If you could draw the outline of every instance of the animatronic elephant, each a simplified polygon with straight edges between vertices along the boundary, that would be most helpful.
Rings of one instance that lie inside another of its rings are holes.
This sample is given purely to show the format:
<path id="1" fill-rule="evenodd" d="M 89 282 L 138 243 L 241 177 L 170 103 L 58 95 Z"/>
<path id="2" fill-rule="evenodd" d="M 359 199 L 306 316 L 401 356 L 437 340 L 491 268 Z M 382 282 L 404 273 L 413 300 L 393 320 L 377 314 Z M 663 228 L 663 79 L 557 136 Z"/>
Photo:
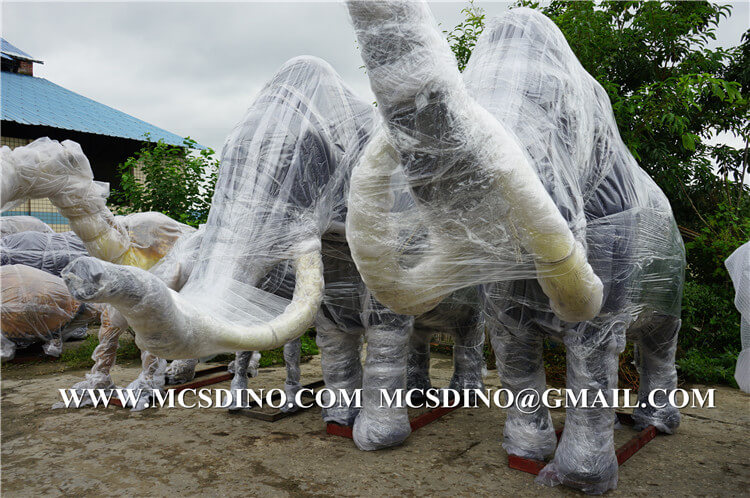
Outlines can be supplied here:
<path id="1" fill-rule="evenodd" d="M 93 180 L 93 172 L 79 145 L 71 141 L 59 142 L 41 138 L 26 146 L 12 150 L 7 147 L 0 148 L 2 211 L 22 200 L 47 197 L 69 221 L 71 228 L 82 241 L 89 254 L 98 258 L 148 269 L 164 256 L 178 238 L 195 230 L 159 213 L 142 213 L 115 217 L 104 204 L 109 191 L 107 185 Z M 119 337 L 128 327 L 127 322 L 110 308 L 103 313 L 100 343 L 93 355 L 95 364 L 86 381 L 76 384 L 75 389 L 114 387 L 109 371 L 114 362 Z M 135 388 L 141 387 L 160 388 L 163 384 L 165 362 L 143 350 L 142 355 L 143 373 L 129 386 Z"/>
<path id="2" fill-rule="evenodd" d="M 224 147 L 217 185 L 205 231 L 191 274 L 179 293 L 173 292 L 154 274 L 89 258 L 80 258 L 66 269 L 64 277 L 74 295 L 85 300 L 112 303 L 134 328 L 139 345 L 165 358 L 202 357 L 226 351 L 264 350 L 278 347 L 300 336 L 316 320 L 325 381 L 329 388 L 351 390 L 363 385 L 362 409 L 335 406 L 325 411 L 325 420 L 354 425 L 354 439 L 359 448 L 374 449 L 400 443 L 411 433 L 406 408 L 380 407 L 380 388 L 406 388 L 407 348 L 414 319 L 388 311 L 370 298 L 352 263 L 344 237 L 344 227 L 349 176 L 374 128 L 374 107 L 356 97 L 326 62 L 301 56 L 286 63 L 260 93 L 239 125 L 232 131 Z M 453 302 L 424 318 L 426 323 L 457 331 L 458 358 L 465 366 L 457 370 L 454 380 L 459 387 L 481 387 L 481 331 L 476 326 L 476 314 L 456 312 L 468 300 L 456 295 Z M 294 281 L 288 300 L 276 294 L 291 273 Z M 363 372 L 359 355 L 363 330 L 367 338 L 367 356 Z M 448 323 L 440 317 L 450 314 Z"/>
<path id="3" fill-rule="evenodd" d="M 546 334 L 567 345 L 568 390 L 592 404 L 601 389 L 610 405 L 617 382 L 617 357 L 627 338 L 636 342 L 641 383 L 635 418 L 639 427 L 651 424 L 670 434 L 681 420 L 675 407 L 657 408 L 646 398 L 652 389 L 676 389 L 675 354 L 684 266 L 684 250 L 667 199 L 631 156 L 619 135 L 607 94 L 580 65 L 557 27 L 544 16 L 530 9 L 514 9 L 487 24 L 462 79 L 453 56 L 423 2 L 348 2 L 367 71 L 386 128 L 371 141 L 351 180 L 347 236 L 357 268 L 377 299 L 395 311 L 414 314 L 426 312 L 454 289 L 479 284 L 503 385 L 516 393 L 529 388 L 545 390 L 541 345 Z M 613 444 L 614 410 L 598 408 L 568 408 L 565 429 L 558 445 L 547 408 L 528 415 L 511 406 L 504 430 L 504 446 L 510 454 L 536 458 L 555 456 L 539 475 L 540 483 L 562 483 L 595 494 L 616 487 L 618 467 Z M 416 209 L 393 213 L 390 181 L 394 173 L 405 175 Z M 401 263 L 403 242 L 417 234 L 423 239 L 421 259 L 407 267 Z M 660 394 L 656 406 L 667 400 Z"/>
<path id="4" fill-rule="evenodd" d="M 0 267 L 1 303 L 0 358 L 5 361 L 13 359 L 17 348 L 24 347 L 37 342 L 44 342 L 43 349 L 46 354 L 57 357 L 61 354 L 63 342 L 71 338 L 80 338 L 82 329 L 84 333 L 88 324 L 98 319 L 101 310 L 95 305 L 81 303 L 73 298 L 61 278 L 40 270 L 25 265 L 5 265 Z"/>

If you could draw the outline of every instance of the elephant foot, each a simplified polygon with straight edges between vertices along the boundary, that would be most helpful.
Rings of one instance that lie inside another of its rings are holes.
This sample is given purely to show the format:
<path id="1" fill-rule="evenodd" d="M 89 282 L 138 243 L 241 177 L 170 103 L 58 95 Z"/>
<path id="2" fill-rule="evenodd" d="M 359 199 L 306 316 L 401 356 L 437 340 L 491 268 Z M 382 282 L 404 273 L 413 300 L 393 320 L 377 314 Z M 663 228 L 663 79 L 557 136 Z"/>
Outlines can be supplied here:
<path id="1" fill-rule="evenodd" d="M 0 334 L 0 361 L 8 361 L 12 360 L 15 356 L 16 351 L 17 347 L 15 343 L 4 336 L 5 335 Z"/>
<path id="2" fill-rule="evenodd" d="M 163 394 L 162 388 L 164 384 L 154 380 L 148 381 L 139 377 L 128 385 L 124 391 L 132 392 L 132 396 L 125 400 L 122 407 L 130 407 L 132 412 L 139 412 L 153 406 L 154 391 L 158 390 Z"/>
<path id="3" fill-rule="evenodd" d="M 679 425 L 681 420 L 681 416 L 679 411 L 676 407 L 668 405 L 663 408 L 656 408 L 647 404 L 644 408 L 643 404 L 634 409 L 633 416 L 634 423 L 634 428 L 640 431 L 651 425 L 661 432 L 668 434 L 673 434 Z"/>
<path id="4" fill-rule="evenodd" d="M 353 438 L 356 445 L 360 450 L 369 451 L 387 448 L 399 445 L 407 439 L 411 432 L 411 428 L 406 411 L 390 417 L 386 416 L 369 415 L 363 411 L 355 420 L 353 428 Z"/>
<path id="5" fill-rule="evenodd" d="M 166 370 L 165 374 L 166 384 L 171 385 L 181 384 L 189 382 L 195 378 L 195 368 L 197 364 L 194 360 L 175 360 L 170 363 Z"/>
<path id="6" fill-rule="evenodd" d="M 449 388 L 460 392 L 463 397 L 465 392 L 468 399 L 468 403 L 473 404 L 476 402 L 477 396 L 475 390 L 484 391 L 484 383 L 481 376 L 473 375 L 463 375 L 454 373 L 449 385 Z"/>
<path id="7" fill-rule="evenodd" d="M 421 373 L 410 373 L 407 378 L 407 389 L 409 390 L 416 389 L 425 392 L 432 388 L 431 381 L 428 374 L 426 375 L 420 372 Z"/>
<path id="8" fill-rule="evenodd" d="M 81 402 L 75 405 L 72 404 L 67 407 L 63 401 L 56 402 L 52 405 L 52 409 L 73 408 L 81 408 L 90 406 L 94 406 L 94 401 L 89 394 L 91 389 L 100 389 L 105 390 L 105 394 L 111 393 L 116 387 L 112 379 L 109 374 L 95 373 L 86 374 L 86 379 L 73 385 L 71 390 L 75 392 Z"/>
<path id="9" fill-rule="evenodd" d="M 546 460 L 554 454 L 557 446 L 557 439 L 551 419 L 547 412 L 546 416 L 536 414 L 529 416 L 524 416 L 509 414 L 504 426 L 502 446 L 508 454 L 535 460 Z"/>
<path id="10" fill-rule="evenodd" d="M 45 354 L 55 357 L 59 357 L 62 352 L 62 338 L 58 337 L 42 345 L 42 348 Z"/>
<path id="11" fill-rule="evenodd" d="M 325 423 L 333 423 L 346 426 L 353 426 L 359 414 L 361 409 L 351 404 L 344 403 L 343 398 L 339 395 L 336 403 L 331 404 L 332 391 L 322 390 L 322 405 L 329 408 L 322 408 L 322 417 Z"/>
<path id="12" fill-rule="evenodd" d="M 230 402 L 228 408 L 227 408 L 229 412 L 236 412 L 241 410 L 250 408 L 249 399 L 249 395 L 246 390 L 247 388 L 247 379 L 243 376 L 235 375 L 230 385 Z"/>
<path id="13" fill-rule="evenodd" d="M 299 392 L 302 386 L 298 383 L 290 384 L 285 384 L 284 389 L 286 397 L 286 403 L 280 407 L 280 411 L 284 413 L 292 413 L 298 411 L 301 407 L 297 403 L 295 399 L 297 392 Z"/>
<path id="14" fill-rule="evenodd" d="M 578 445 L 574 451 L 558 450 L 553 461 L 546 465 L 540 472 L 536 479 L 537 483 L 549 486 L 555 486 L 559 484 L 582 491 L 587 494 L 599 495 L 617 487 L 618 477 L 618 464 L 613 446 L 603 451 Z"/>

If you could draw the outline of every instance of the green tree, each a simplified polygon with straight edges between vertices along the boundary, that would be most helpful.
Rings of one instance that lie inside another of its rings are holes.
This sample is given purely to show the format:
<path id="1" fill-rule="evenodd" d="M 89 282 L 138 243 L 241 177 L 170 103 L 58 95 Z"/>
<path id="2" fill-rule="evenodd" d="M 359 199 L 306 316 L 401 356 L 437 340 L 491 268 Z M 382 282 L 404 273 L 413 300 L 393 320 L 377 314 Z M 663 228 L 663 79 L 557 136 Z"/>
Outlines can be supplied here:
<path id="1" fill-rule="evenodd" d="M 189 138 L 185 138 L 182 146 L 168 145 L 161 140 L 156 143 L 144 142 L 142 148 L 118 167 L 120 178 L 120 189 L 113 192 L 112 199 L 116 211 L 125 214 L 135 212 L 156 211 L 161 212 L 185 224 L 196 226 L 206 221 L 217 178 L 218 162 L 214 157 L 214 152 L 211 148 L 198 149 L 198 143 Z M 135 171 L 140 171 L 144 179 L 137 179 L 135 175 Z"/>
<path id="2" fill-rule="evenodd" d="M 750 71 L 750 31 L 746 33 L 739 47 L 709 49 L 709 42 L 716 39 L 717 25 L 731 14 L 731 6 L 703 2 L 555 1 L 542 6 L 537 2 L 522 0 L 516 5 L 539 9 L 560 28 L 582 65 L 607 90 L 622 138 L 634 156 L 667 195 L 686 240 L 688 265 L 681 345 L 687 348 L 702 344 L 696 335 L 707 335 L 718 338 L 707 353 L 715 356 L 721 351 L 732 356 L 739 352 L 739 316 L 732 304 L 733 292 L 723 262 L 733 250 L 750 238 L 750 190 L 744 183 L 748 167 Z M 484 26 L 484 13 L 472 4 L 463 10 L 466 19 L 447 35 L 462 71 L 468 61 L 477 38 Z M 715 137 L 723 133 L 739 137 L 744 145 L 740 147 L 716 143 Z M 691 353 L 688 371 L 695 372 L 712 368 L 708 360 L 696 369 L 695 353 Z M 701 306 L 706 295 L 714 296 L 711 307 Z"/>

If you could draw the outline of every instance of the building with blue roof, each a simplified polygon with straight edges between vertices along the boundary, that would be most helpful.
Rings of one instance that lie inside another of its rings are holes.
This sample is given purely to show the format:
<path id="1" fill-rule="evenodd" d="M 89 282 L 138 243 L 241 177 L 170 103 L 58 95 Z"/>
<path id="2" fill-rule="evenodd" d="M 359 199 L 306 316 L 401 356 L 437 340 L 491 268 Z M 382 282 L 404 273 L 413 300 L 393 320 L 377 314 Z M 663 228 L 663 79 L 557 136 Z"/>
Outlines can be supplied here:
<path id="1" fill-rule="evenodd" d="M 0 143 L 13 148 L 27 144 L 40 137 L 47 137 L 60 141 L 69 139 L 79 143 L 90 161 L 96 180 L 107 182 L 115 189 L 120 185 L 116 167 L 142 147 L 144 141 L 153 142 L 162 141 L 169 144 L 183 146 L 183 138 L 175 134 L 67 89 L 45 79 L 33 76 L 33 65 L 43 63 L 0 37 L 0 60 L 2 67 L 0 74 Z M 1 215 L 25 214 L 38 217 L 57 230 L 68 230 L 67 222 L 45 198 L 28 202 Z"/>

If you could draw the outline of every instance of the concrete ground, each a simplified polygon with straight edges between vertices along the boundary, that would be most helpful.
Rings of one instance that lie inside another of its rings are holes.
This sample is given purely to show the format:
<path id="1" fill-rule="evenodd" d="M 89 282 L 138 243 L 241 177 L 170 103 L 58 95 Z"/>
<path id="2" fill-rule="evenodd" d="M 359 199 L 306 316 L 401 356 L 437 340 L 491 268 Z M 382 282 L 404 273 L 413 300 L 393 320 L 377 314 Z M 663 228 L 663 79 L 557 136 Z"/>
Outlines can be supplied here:
<path id="1" fill-rule="evenodd" d="M 72 495 L 80 496 L 123 495 L 131 496 L 256 495 L 264 496 L 481 495 L 529 496 L 541 494 L 575 495 L 579 493 L 559 487 L 552 489 L 535 484 L 531 475 L 507 468 L 507 455 L 499 444 L 505 415 L 499 408 L 459 409 L 414 433 L 402 447 L 374 452 L 358 451 L 351 440 L 327 435 L 317 408 L 270 424 L 217 409 L 150 409 L 136 414 L 120 408 L 51 410 L 50 405 L 59 400 L 57 389 L 69 387 L 83 378 L 84 370 L 64 371 L 58 363 L 40 365 L 4 366 L 2 384 L 2 491 L 5 496 Z M 675 436 L 658 436 L 620 467 L 619 486 L 612 496 L 652 495 L 697 496 L 741 495 L 750 492 L 750 442 L 750 396 L 733 389 L 717 386 L 716 409 L 683 409 L 683 423 Z M 267 368 L 249 384 L 256 389 L 282 386 L 284 368 Z M 439 357 L 432 359 L 434 385 L 446 386 L 452 371 L 451 358 Z M 118 384 L 125 385 L 138 375 L 138 364 L 117 366 L 112 374 Z M 302 366 L 303 383 L 321 379 L 318 356 Z M 616 432 L 619 445 L 635 433 L 628 428 Z M 487 386 L 500 386 L 493 370 L 487 380 Z M 563 412 L 554 411 L 555 422 L 562 423 Z M 212 387 L 229 387 L 227 382 Z"/>

